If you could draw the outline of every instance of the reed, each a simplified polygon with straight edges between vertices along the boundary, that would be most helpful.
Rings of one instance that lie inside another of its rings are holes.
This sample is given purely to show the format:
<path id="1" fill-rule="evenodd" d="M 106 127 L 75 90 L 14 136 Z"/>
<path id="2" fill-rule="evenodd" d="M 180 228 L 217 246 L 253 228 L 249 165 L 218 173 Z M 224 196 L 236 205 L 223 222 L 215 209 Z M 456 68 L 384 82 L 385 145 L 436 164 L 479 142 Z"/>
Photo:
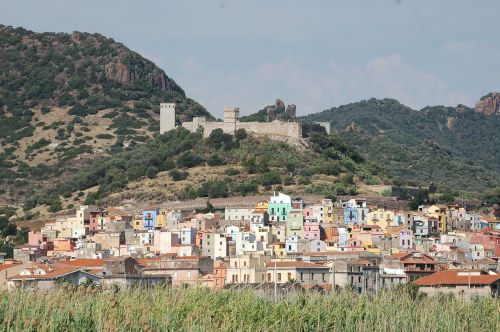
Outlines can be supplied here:
<path id="1" fill-rule="evenodd" d="M 449 296 L 441 296 L 429 298 L 405 289 L 383 292 L 374 297 L 354 293 L 347 290 L 332 294 L 304 293 L 291 293 L 281 296 L 277 301 L 271 296 L 249 290 L 212 290 L 204 288 L 174 288 L 160 287 L 152 289 L 130 289 L 118 291 L 103 291 L 89 287 L 74 288 L 65 285 L 45 293 L 20 290 L 0 293 L 0 329 L 4 331 L 201 331 L 221 330 L 226 331 L 462 331 L 500 331 L 500 305 L 498 299 L 477 297 L 468 302 Z"/>

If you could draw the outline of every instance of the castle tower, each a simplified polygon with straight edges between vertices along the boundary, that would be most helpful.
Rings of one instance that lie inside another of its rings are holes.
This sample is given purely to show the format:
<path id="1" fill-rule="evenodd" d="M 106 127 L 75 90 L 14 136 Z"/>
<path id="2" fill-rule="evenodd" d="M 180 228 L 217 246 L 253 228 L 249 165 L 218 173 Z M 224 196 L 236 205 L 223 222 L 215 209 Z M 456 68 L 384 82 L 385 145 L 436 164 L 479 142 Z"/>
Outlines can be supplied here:
<path id="1" fill-rule="evenodd" d="M 224 110 L 224 132 L 229 134 L 233 134 L 236 130 L 236 125 L 239 121 L 239 108 L 237 107 L 225 107 Z"/>
<path id="2" fill-rule="evenodd" d="M 176 104 L 174 103 L 161 103 L 160 106 L 160 134 L 162 134 L 173 129 L 175 129 L 175 112 Z"/>

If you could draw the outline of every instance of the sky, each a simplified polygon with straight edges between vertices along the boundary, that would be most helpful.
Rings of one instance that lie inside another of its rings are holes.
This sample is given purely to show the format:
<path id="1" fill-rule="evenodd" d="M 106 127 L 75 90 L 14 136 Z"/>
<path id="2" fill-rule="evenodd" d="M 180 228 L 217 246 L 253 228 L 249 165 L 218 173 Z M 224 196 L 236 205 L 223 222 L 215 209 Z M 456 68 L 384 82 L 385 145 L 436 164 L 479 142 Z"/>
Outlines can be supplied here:
<path id="1" fill-rule="evenodd" d="M 215 116 L 221 117 L 225 106 L 239 106 L 242 115 L 253 113 L 280 98 L 287 104 L 297 104 L 297 115 L 304 115 L 348 103 L 371 98 L 393 98 L 413 108 L 421 108 L 430 105 L 473 105 L 487 92 L 500 91 L 500 0 L 348 0 L 344 1 L 328 0 L 290 1 L 280 0 L 143 0 L 81 0 L 0 0 L 0 23 L 42 32 L 97 32 L 118 41 L 156 63 L 185 90 L 186 94 L 202 104 Z"/>

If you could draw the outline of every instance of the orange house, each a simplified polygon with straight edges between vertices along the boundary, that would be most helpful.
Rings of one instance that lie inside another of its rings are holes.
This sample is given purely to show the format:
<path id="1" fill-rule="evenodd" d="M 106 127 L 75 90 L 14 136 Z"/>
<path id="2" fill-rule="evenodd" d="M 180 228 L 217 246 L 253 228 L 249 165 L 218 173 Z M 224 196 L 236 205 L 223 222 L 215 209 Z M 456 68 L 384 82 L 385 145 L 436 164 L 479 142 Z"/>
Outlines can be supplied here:
<path id="1" fill-rule="evenodd" d="M 63 251 L 70 252 L 74 250 L 74 243 L 69 239 L 55 239 L 53 242 L 54 247 L 53 251 Z"/>

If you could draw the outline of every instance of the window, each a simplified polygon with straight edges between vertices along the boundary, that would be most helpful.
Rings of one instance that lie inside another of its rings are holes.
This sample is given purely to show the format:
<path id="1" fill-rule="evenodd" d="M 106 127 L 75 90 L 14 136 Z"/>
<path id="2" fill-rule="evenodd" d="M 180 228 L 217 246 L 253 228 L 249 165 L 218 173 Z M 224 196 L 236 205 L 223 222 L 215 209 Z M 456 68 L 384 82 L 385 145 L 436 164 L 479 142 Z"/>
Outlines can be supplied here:
<path id="1" fill-rule="evenodd" d="M 281 281 L 281 273 L 278 273 L 277 276 L 277 280 L 280 281 Z"/>
<path id="2" fill-rule="evenodd" d="M 311 273 L 311 280 L 314 281 L 314 273 Z"/>
<path id="3" fill-rule="evenodd" d="M 322 281 L 325 282 L 325 273 L 322 273 Z"/>
<path id="4" fill-rule="evenodd" d="M 290 272 L 288 274 L 288 279 L 286 279 L 290 281 L 292 278 L 292 276 Z"/>
<path id="5" fill-rule="evenodd" d="M 301 271 L 300 276 L 300 280 L 303 281 L 303 274 Z"/>
<path id="6" fill-rule="evenodd" d="M 187 273 L 187 277 L 190 278 L 191 278 L 191 271 L 188 271 Z"/>
<path id="7" fill-rule="evenodd" d="M 244 268 L 245 267 L 247 266 L 247 262 L 245 260 L 243 263 Z"/>
<path id="8" fill-rule="evenodd" d="M 268 273 L 267 275 L 268 279 L 267 277 L 268 281 L 271 281 L 271 273 Z"/>

